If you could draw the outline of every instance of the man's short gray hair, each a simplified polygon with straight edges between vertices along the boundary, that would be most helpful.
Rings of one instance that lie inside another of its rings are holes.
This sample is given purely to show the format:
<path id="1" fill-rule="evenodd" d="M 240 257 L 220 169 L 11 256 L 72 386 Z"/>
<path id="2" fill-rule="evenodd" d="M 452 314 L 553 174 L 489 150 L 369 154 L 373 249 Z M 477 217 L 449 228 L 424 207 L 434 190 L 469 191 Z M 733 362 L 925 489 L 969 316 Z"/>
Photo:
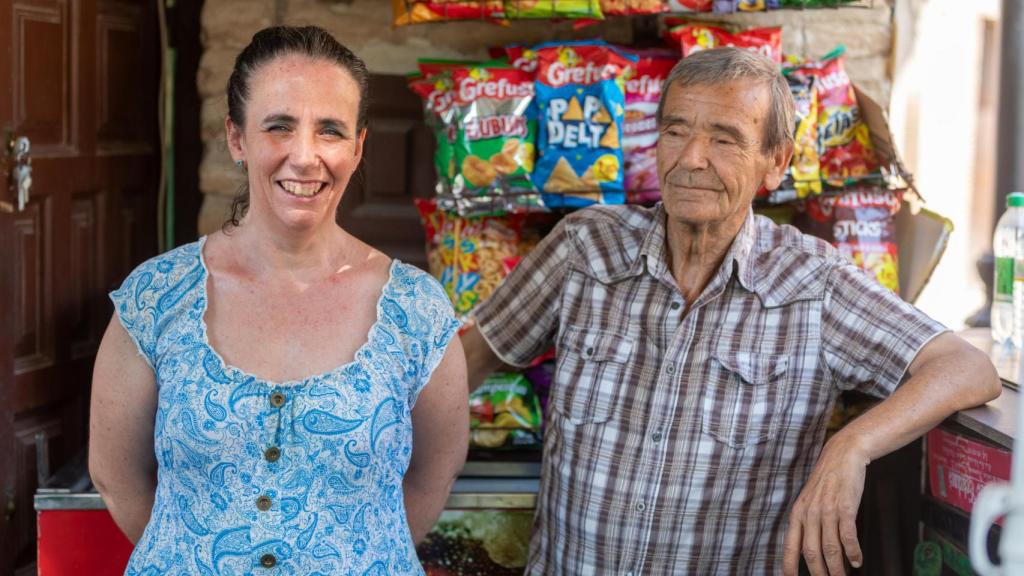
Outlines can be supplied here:
<path id="1" fill-rule="evenodd" d="M 795 107 L 793 98 L 787 82 L 776 63 L 764 56 L 749 50 L 732 47 L 722 47 L 698 52 L 683 59 L 674 66 L 664 84 L 656 113 L 657 123 L 661 124 L 665 99 L 671 85 L 677 84 L 679 88 L 700 85 L 716 85 L 736 80 L 750 80 L 757 84 L 767 87 L 770 97 L 768 113 L 762 136 L 762 153 L 771 154 L 793 142 Z"/>

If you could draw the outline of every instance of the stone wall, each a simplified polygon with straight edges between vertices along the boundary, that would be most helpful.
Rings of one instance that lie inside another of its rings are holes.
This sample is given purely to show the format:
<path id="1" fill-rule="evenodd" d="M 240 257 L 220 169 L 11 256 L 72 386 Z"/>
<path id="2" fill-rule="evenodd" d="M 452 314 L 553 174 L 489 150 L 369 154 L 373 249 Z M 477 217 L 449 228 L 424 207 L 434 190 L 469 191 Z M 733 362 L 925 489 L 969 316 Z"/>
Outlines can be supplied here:
<path id="1" fill-rule="evenodd" d="M 570 22 L 520 21 L 504 27 L 482 22 L 460 22 L 392 28 L 390 3 L 383 0 L 206 0 L 202 16 L 203 54 L 198 75 L 198 86 L 202 100 L 201 129 L 204 151 L 200 172 L 200 187 L 205 196 L 198 223 L 201 234 L 217 229 L 224 220 L 231 198 L 243 180 L 241 174 L 231 162 L 224 142 L 225 88 L 235 57 L 258 29 L 275 24 L 314 24 L 324 27 L 365 60 L 373 74 L 404 74 L 415 70 L 417 57 L 486 58 L 486 47 L 514 42 L 529 43 L 600 36 L 612 42 L 631 44 L 634 31 L 629 19 L 617 18 L 575 31 Z M 858 86 L 884 106 L 888 102 L 892 79 L 890 65 L 894 35 L 892 0 L 873 0 L 874 7 L 760 13 L 731 15 L 724 18 L 745 26 L 783 25 L 783 48 L 786 53 L 820 57 L 842 42 L 847 47 L 847 69 Z"/>

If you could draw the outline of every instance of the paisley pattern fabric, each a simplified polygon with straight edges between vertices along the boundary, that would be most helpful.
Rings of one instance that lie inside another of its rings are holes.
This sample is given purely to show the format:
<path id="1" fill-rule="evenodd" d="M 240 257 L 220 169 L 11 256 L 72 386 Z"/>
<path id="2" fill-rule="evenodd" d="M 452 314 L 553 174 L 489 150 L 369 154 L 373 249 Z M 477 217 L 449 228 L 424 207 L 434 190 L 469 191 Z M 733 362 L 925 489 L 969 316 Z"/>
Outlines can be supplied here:
<path id="1" fill-rule="evenodd" d="M 205 238 L 142 263 L 111 296 L 119 319 L 155 373 L 159 393 L 153 445 L 158 463 L 158 484 L 151 518 L 131 557 L 126 575 L 352 574 L 357 575 L 422 574 L 407 525 L 401 485 L 412 451 L 411 409 L 459 326 L 444 292 L 432 276 L 394 260 L 377 305 L 377 320 L 353 361 L 324 374 L 285 383 L 268 382 L 226 364 L 208 342 L 205 324 L 207 270 L 201 254 Z"/>

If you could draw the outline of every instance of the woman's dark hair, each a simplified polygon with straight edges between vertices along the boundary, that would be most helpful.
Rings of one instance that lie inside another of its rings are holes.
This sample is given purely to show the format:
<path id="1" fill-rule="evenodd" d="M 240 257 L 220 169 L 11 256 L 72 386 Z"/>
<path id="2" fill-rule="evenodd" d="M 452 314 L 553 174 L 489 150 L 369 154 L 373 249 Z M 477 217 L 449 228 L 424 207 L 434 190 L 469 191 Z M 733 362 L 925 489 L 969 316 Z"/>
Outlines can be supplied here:
<path id="1" fill-rule="evenodd" d="M 228 114 L 233 124 L 240 128 L 244 126 L 247 102 L 250 95 L 250 85 L 253 74 L 262 66 L 278 57 L 290 55 L 302 55 L 310 58 L 327 60 L 347 70 L 359 88 L 359 104 L 357 120 L 357 132 L 361 132 L 367 125 L 368 93 L 369 75 L 365 62 L 321 28 L 314 26 L 295 27 L 289 26 L 276 26 L 263 29 L 254 35 L 249 45 L 240 52 L 236 59 L 227 87 Z M 249 207 L 249 190 L 246 182 L 233 200 L 229 219 L 225 222 L 224 227 L 237 226 Z"/>

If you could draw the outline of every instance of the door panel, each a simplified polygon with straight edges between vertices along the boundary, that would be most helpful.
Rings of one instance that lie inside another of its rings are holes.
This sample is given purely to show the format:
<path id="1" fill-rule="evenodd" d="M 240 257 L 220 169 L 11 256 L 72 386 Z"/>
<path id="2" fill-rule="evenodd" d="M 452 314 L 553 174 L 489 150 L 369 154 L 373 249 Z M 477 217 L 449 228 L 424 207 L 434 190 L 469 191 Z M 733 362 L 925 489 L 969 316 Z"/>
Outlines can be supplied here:
<path id="1" fill-rule="evenodd" d="M 57 1 L 13 2 L 14 33 L 13 48 L 14 124 L 18 127 L 17 134 L 32 140 L 35 155 L 47 154 L 55 147 L 65 148 L 70 146 L 72 118 L 69 104 L 72 90 L 72 82 L 69 58 L 71 34 L 67 2 Z"/>
<path id="2" fill-rule="evenodd" d="M 340 210 L 340 223 L 346 230 L 389 255 L 425 269 L 424 236 L 412 199 L 432 197 L 434 188 L 433 138 L 423 120 L 423 110 L 419 98 L 408 89 L 405 78 L 400 76 L 372 75 L 370 84 L 371 104 L 368 112 L 370 123 L 364 151 L 364 160 L 345 193 Z"/>

